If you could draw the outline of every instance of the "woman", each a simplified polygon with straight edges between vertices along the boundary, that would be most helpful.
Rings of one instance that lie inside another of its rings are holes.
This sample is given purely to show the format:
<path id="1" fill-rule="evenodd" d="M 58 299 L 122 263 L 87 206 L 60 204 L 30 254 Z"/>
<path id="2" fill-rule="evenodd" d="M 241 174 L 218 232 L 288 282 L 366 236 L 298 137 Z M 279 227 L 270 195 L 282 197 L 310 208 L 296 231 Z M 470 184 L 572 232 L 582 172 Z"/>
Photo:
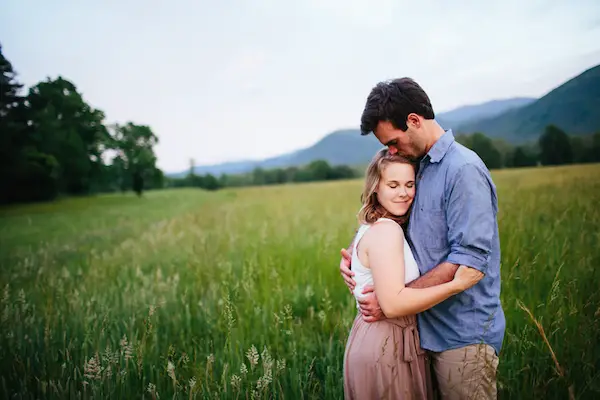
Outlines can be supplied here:
<path id="1" fill-rule="evenodd" d="M 390 154 L 387 149 L 382 149 L 375 156 L 367 169 L 361 208 L 358 217 L 361 224 L 355 237 L 351 265 L 356 283 L 353 293 L 358 300 L 365 285 L 373 285 L 381 308 L 387 319 L 370 323 L 364 321 L 358 312 L 348 338 L 344 359 L 344 390 L 346 399 L 423 399 L 432 397 L 430 375 L 425 353 L 420 347 L 415 314 L 433 306 L 468 287 L 472 282 L 462 274 L 464 267 L 458 268 L 453 281 L 425 289 L 406 288 L 405 284 L 419 277 L 419 270 L 409 246 L 404 237 L 404 230 L 415 194 L 415 165 L 398 154 Z"/>

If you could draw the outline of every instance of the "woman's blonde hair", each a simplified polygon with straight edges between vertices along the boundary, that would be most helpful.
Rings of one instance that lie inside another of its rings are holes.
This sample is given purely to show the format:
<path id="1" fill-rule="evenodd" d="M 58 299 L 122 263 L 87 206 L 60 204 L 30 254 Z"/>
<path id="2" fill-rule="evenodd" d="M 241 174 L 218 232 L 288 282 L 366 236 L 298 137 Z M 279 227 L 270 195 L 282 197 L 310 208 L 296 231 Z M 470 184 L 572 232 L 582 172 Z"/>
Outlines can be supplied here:
<path id="1" fill-rule="evenodd" d="M 369 224 L 374 222 L 383 217 L 392 219 L 404 227 L 407 225 L 411 207 L 404 216 L 396 216 L 389 213 L 378 201 L 376 191 L 380 182 L 382 173 L 385 166 L 391 163 L 402 163 L 411 165 L 416 172 L 417 167 L 416 163 L 398 154 L 391 154 L 387 148 L 383 148 L 377 152 L 366 169 L 364 188 L 361 197 L 362 206 L 358 214 L 358 219 L 361 224 Z"/>

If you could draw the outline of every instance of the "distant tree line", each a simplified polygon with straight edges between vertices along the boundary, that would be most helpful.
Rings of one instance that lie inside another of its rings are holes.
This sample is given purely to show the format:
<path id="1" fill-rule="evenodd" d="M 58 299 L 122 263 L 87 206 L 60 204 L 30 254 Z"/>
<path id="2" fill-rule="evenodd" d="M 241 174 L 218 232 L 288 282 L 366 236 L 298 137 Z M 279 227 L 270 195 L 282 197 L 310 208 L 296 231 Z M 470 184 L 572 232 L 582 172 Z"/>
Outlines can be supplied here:
<path id="1" fill-rule="evenodd" d="M 344 165 L 331 166 L 326 160 L 315 160 L 306 165 L 298 167 L 294 166 L 290 167 L 266 169 L 258 167 L 248 173 L 240 174 L 223 174 L 217 177 L 211 174 L 198 175 L 194 171 L 194 164 L 192 160 L 189 172 L 185 177 L 179 178 L 165 178 L 165 185 L 168 187 L 198 187 L 209 190 L 215 190 L 226 187 L 258 186 L 265 185 L 271 185 L 295 182 L 328 181 L 329 180 L 352 179 L 358 176 L 359 172 L 351 167 Z"/>
<path id="2" fill-rule="evenodd" d="M 556 126 L 550 125 L 536 142 L 531 142 L 515 146 L 502 139 L 492 139 L 482 133 L 475 133 L 470 135 L 458 134 L 456 140 L 477 153 L 489 169 L 538 166 L 536 165 L 559 165 L 575 163 L 585 163 L 600 162 L 600 132 L 590 136 L 570 136 Z M 233 187 L 282 184 L 282 183 L 318 181 L 357 178 L 365 173 L 361 170 L 344 165 L 330 166 L 325 160 L 318 160 L 302 167 L 293 167 L 268 169 L 256 168 L 251 172 L 243 174 L 228 175 L 224 174 L 218 177 L 211 174 L 195 175 L 193 161 L 187 176 L 180 178 L 165 178 L 165 186 L 170 187 L 197 187 L 209 190 L 215 190 L 226 187 Z"/>
<path id="3" fill-rule="evenodd" d="M 46 80 L 33 85 L 24 93 L 11 64 L 5 57 L 0 46 L 0 203 L 52 200 L 61 195 L 84 195 L 101 192 L 134 190 L 139 196 L 144 189 L 163 187 L 163 174 L 156 166 L 156 157 L 153 149 L 159 140 L 149 127 L 128 122 L 123 125 L 105 123 L 105 116 L 103 112 L 90 106 L 83 98 L 73 83 L 61 77 Z"/>
<path id="4" fill-rule="evenodd" d="M 600 132 L 586 136 L 571 136 L 559 128 L 550 124 L 536 142 L 530 142 L 515 146 L 501 139 L 492 139 L 480 132 L 469 135 L 457 135 L 456 140 L 477 153 L 489 169 L 493 169 L 534 166 L 539 165 L 560 165 L 576 163 L 589 163 L 600 162 Z"/>

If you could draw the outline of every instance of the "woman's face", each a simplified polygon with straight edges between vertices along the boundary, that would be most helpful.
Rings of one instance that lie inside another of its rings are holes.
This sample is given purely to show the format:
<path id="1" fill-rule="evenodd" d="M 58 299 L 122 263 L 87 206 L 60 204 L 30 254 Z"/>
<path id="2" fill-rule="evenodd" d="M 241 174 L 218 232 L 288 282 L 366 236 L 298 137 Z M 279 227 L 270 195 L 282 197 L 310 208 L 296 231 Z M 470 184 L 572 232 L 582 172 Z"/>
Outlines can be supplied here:
<path id="1" fill-rule="evenodd" d="M 412 203 L 416 192 L 415 181 L 415 172 L 413 167 L 408 164 L 395 162 L 385 165 L 382 172 L 380 181 L 377 190 L 377 198 L 380 204 L 391 214 L 395 216 L 402 216 L 406 214 Z"/>

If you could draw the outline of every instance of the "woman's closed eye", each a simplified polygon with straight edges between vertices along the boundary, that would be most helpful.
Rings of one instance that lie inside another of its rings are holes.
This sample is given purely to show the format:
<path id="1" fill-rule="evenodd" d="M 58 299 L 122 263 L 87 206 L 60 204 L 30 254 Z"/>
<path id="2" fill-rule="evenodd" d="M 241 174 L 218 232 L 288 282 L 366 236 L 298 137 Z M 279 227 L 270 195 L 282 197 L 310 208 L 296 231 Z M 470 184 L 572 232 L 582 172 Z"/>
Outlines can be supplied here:
<path id="1" fill-rule="evenodd" d="M 388 183 L 388 186 L 393 189 L 396 188 L 398 188 L 400 185 L 398 183 L 392 182 L 394 183 Z M 409 189 L 414 187 L 414 182 L 411 181 L 411 182 L 406 183 L 404 186 Z"/>

